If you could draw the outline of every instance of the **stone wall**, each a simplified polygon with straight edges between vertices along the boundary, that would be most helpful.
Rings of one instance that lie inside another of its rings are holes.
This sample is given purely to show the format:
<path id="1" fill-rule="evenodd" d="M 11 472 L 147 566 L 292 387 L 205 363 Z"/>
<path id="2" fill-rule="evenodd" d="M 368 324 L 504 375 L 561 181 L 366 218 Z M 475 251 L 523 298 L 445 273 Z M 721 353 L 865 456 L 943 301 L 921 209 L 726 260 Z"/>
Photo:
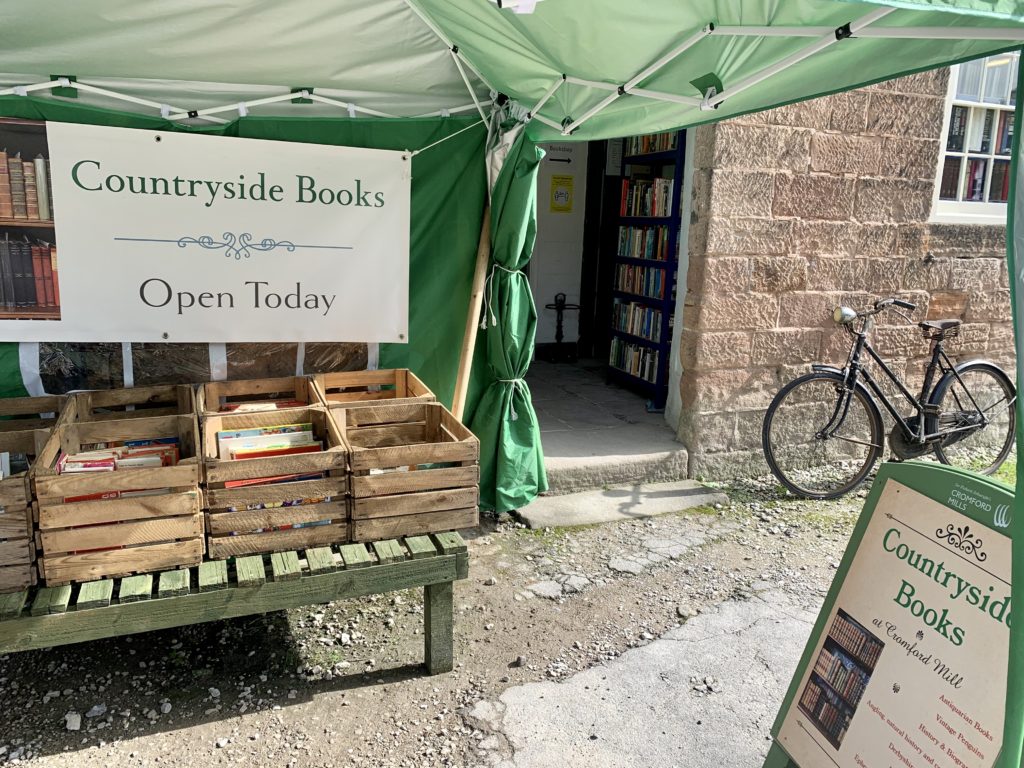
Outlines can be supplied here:
<path id="1" fill-rule="evenodd" d="M 831 322 L 831 312 L 840 302 L 861 309 L 880 296 L 898 295 L 918 304 L 917 318 L 960 317 L 964 322 L 962 338 L 948 349 L 960 357 L 988 356 L 1008 366 L 1013 357 L 1009 294 L 1004 251 L 1004 226 L 929 224 L 943 121 L 949 70 L 939 70 L 696 129 L 689 263 L 680 352 L 683 369 L 680 438 L 691 451 L 690 476 L 717 478 L 768 472 L 760 448 L 760 429 L 765 409 L 778 389 L 817 361 L 843 365 L 850 338 Z M 891 314 L 881 317 L 875 338 L 877 350 L 914 386 L 919 386 L 928 349 L 918 328 Z"/>

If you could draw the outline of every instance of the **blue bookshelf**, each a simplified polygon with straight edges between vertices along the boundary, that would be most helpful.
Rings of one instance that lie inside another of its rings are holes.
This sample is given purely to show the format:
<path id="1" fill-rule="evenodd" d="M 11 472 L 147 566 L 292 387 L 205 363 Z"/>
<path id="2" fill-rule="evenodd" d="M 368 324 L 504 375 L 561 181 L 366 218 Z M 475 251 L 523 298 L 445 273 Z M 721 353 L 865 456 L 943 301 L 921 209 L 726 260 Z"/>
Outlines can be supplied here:
<path id="1" fill-rule="evenodd" d="M 667 399 L 677 275 L 685 131 L 625 138 L 621 172 L 622 192 L 617 219 L 618 237 L 614 266 L 608 378 L 648 398 L 651 410 L 664 409 Z"/>

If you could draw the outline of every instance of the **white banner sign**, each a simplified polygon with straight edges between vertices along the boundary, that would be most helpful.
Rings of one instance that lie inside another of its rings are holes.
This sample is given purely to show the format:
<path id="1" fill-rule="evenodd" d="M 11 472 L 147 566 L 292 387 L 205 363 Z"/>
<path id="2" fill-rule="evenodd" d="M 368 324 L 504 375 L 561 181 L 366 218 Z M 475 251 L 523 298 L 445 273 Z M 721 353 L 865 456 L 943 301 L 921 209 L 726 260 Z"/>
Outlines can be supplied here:
<path id="1" fill-rule="evenodd" d="M 38 248 L 15 258 L 15 264 L 34 260 L 44 274 L 35 276 L 43 305 L 0 314 L 0 323 L 0 341 L 137 341 L 214 342 L 331 341 L 404 342 L 407 337 L 411 162 L 400 152 L 54 123 L 46 125 L 55 248 L 38 238 L 30 242 Z"/>

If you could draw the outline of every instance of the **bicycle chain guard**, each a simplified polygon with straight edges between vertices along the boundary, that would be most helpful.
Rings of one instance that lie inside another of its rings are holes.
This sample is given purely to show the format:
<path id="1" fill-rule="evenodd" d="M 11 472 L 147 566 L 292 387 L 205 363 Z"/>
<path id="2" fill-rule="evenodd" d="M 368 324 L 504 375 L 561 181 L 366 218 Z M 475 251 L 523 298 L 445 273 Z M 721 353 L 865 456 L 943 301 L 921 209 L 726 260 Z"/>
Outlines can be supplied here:
<path id="1" fill-rule="evenodd" d="M 894 425 L 888 436 L 888 443 L 893 454 L 901 460 L 907 460 L 921 457 L 932 450 L 932 446 L 928 443 L 909 443 L 900 423 Z M 917 431 L 919 416 L 914 416 L 907 420 L 908 426 Z"/>

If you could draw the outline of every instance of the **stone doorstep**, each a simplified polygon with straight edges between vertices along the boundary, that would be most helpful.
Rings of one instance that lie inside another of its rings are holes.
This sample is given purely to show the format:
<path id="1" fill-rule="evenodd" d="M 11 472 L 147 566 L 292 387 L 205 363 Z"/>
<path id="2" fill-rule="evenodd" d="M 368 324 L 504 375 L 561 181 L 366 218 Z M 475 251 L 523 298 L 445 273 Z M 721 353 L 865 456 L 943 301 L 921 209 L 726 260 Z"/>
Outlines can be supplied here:
<path id="1" fill-rule="evenodd" d="M 566 495 L 541 497 L 518 512 L 529 528 L 567 527 L 646 518 L 701 506 L 728 503 L 728 498 L 724 493 L 706 487 L 691 479 L 672 482 L 622 485 Z"/>

